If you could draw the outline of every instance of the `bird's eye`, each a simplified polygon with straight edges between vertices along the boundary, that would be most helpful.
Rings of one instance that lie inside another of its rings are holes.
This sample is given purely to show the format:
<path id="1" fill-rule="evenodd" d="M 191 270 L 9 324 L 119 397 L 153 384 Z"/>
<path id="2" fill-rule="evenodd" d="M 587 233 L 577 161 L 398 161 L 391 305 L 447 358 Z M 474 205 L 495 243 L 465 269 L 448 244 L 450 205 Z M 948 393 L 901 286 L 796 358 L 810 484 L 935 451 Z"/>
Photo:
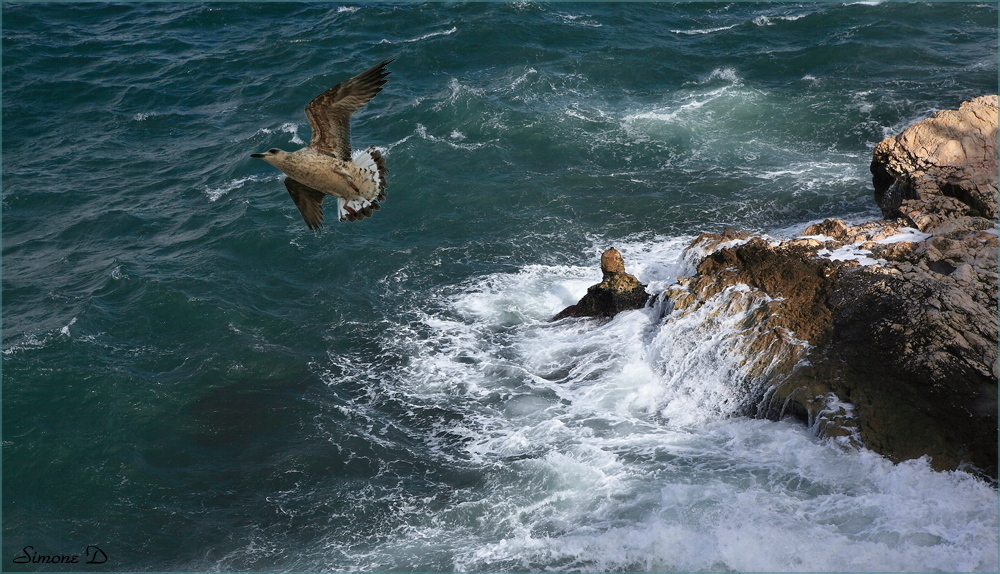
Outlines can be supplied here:
<path id="1" fill-rule="evenodd" d="M 278 148 L 273 148 L 269 150 L 270 155 L 271 154 L 277 154 L 280 150 L 276 149 Z"/>

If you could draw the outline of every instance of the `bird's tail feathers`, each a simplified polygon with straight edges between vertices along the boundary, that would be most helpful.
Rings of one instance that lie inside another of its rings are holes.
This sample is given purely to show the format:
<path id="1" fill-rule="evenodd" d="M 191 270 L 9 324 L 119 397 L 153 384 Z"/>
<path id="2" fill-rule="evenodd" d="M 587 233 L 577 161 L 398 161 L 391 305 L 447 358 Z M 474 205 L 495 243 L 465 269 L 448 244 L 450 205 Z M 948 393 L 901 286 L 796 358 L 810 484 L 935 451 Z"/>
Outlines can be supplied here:
<path id="1" fill-rule="evenodd" d="M 366 181 L 362 188 L 371 189 L 372 183 L 377 191 L 374 197 L 369 199 L 358 196 L 354 197 L 349 200 L 338 198 L 338 213 L 340 221 L 356 221 L 372 216 L 373 211 L 381 208 L 379 202 L 385 200 L 386 177 L 387 171 L 384 158 L 379 150 L 372 146 L 365 150 L 355 151 L 352 155 L 352 163 L 359 169 Z"/>
<path id="2" fill-rule="evenodd" d="M 352 155 L 352 163 L 363 171 L 378 187 L 377 201 L 381 201 L 385 199 L 386 195 L 385 191 L 387 170 L 385 164 L 385 160 L 380 151 L 372 146 L 367 149 L 362 151 L 355 151 Z"/>
<path id="3" fill-rule="evenodd" d="M 380 204 L 376 201 L 357 197 L 347 200 L 337 197 L 338 216 L 341 221 L 358 221 L 372 216 L 374 210 L 380 209 Z"/>

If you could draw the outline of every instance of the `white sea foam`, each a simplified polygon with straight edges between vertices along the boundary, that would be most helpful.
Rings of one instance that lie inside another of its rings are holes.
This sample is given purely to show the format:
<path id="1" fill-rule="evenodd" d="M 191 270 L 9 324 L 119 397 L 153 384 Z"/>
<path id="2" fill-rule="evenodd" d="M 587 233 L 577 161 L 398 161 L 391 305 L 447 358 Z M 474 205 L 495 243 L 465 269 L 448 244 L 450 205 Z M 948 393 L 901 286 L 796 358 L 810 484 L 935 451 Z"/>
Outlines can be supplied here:
<path id="1" fill-rule="evenodd" d="M 835 261 L 854 261 L 862 265 L 873 265 L 886 262 L 884 260 L 880 260 L 870 257 L 871 251 L 861 247 L 857 244 L 845 245 L 832 251 L 824 248 L 817 251 L 817 255 Z"/>
<path id="2" fill-rule="evenodd" d="M 656 236 L 652 238 L 629 237 L 615 242 L 610 246 L 608 241 L 600 238 L 592 238 L 593 243 L 591 250 L 594 255 L 594 261 L 598 261 L 599 254 L 609 247 L 614 247 L 622 253 L 627 265 L 626 271 L 634 275 L 643 283 L 647 285 L 647 291 L 653 294 L 661 292 L 666 286 L 676 283 L 678 277 L 691 275 L 695 272 L 694 263 L 685 249 L 695 237 L 691 236 L 668 237 Z"/>
<path id="3" fill-rule="evenodd" d="M 935 474 L 923 460 L 894 466 L 869 453 L 817 447 L 809 436 L 781 423 L 741 420 L 706 430 L 702 436 L 675 434 L 637 437 L 630 445 L 650 461 L 661 460 L 661 472 L 633 473 L 620 459 L 577 453 L 551 455 L 535 462 L 557 476 L 547 476 L 555 493 L 506 510 L 520 511 L 519 522 L 504 539 L 469 548 L 455 563 L 459 570 L 478 570 L 498 564 L 536 570 L 540 564 L 556 564 L 558 570 L 665 570 L 808 571 L 989 570 L 996 562 L 995 535 L 989 528 L 996 518 L 995 495 L 988 486 L 960 474 Z M 663 480 L 683 465 L 682 460 L 693 461 L 685 473 Z M 644 488 L 643 481 L 653 481 L 652 488 Z"/>
<path id="4" fill-rule="evenodd" d="M 725 68 L 716 68 L 706 77 L 702 78 L 701 83 L 706 83 L 715 80 L 724 80 L 735 84 L 741 82 L 741 78 L 736 70 L 732 68 L 727 67 Z"/>
<path id="5" fill-rule="evenodd" d="M 742 87 L 742 80 L 736 70 L 728 68 L 716 68 L 706 76 L 687 84 L 687 89 L 678 92 L 671 101 L 660 107 L 649 110 L 640 111 L 625 115 L 621 122 L 622 128 L 629 136 L 640 141 L 661 137 L 663 129 L 671 127 L 711 132 L 716 109 L 729 113 L 734 106 L 752 103 L 760 95 L 754 90 Z M 720 81 L 724 84 L 719 86 Z"/>
<path id="6" fill-rule="evenodd" d="M 205 193 L 211 203 L 217 201 L 233 190 L 242 188 L 245 184 L 249 182 L 268 181 L 280 178 L 280 176 L 267 176 L 252 175 L 233 179 L 226 183 L 218 187 L 206 187 Z"/>
<path id="7" fill-rule="evenodd" d="M 723 31 L 730 30 L 742 25 L 743 23 L 730 24 L 731 25 L 689 30 L 674 29 L 670 30 L 671 33 L 685 35 L 699 35 L 710 34 Z M 805 14 L 798 15 L 776 16 L 758 15 L 749 21 L 756 26 L 769 26 L 774 25 L 775 20 L 793 21 L 802 18 Z"/>
<path id="8" fill-rule="evenodd" d="M 285 123 L 280 126 L 279 131 L 291 134 L 292 136 L 289 141 L 293 143 L 301 145 L 305 145 L 305 141 L 300 138 L 298 134 L 299 124 L 293 123 Z"/>
<path id="9" fill-rule="evenodd" d="M 759 26 L 773 26 L 775 20 L 794 21 L 799 19 L 805 16 L 805 14 L 799 14 L 801 15 L 777 16 L 771 16 L 761 15 L 752 19 L 752 23 Z"/>
<path id="10" fill-rule="evenodd" d="M 293 135 L 288 142 L 300 145 L 305 145 L 305 143 L 298 135 L 299 124 L 295 123 L 287 122 L 275 129 L 265 128 L 261 128 L 253 135 L 255 136 L 261 133 L 268 134 L 279 133 L 287 133 Z"/>
<path id="11" fill-rule="evenodd" d="M 672 33 L 686 35 L 699 35 L 712 33 L 732 29 L 740 24 L 733 24 L 733 25 L 710 28 L 702 29 L 685 30 L 675 29 L 669 31 Z"/>
<path id="12" fill-rule="evenodd" d="M 485 90 L 481 88 L 468 86 L 460 82 L 455 78 L 451 78 L 448 83 L 446 96 L 432 108 L 436 111 L 440 110 L 447 105 L 452 105 L 463 98 L 469 97 L 478 99 L 485 95 Z"/>
<path id="13" fill-rule="evenodd" d="M 426 140 L 439 143 L 443 143 L 456 149 L 473 150 L 481 148 L 491 143 L 496 140 L 473 143 L 456 143 L 456 141 L 462 141 L 467 138 L 459 132 L 454 131 L 446 138 L 437 136 L 430 134 L 425 126 L 421 124 L 417 124 L 415 131 L 415 135 Z M 387 150 L 407 140 L 410 136 L 387 147 Z"/>
<path id="14" fill-rule="evenodd" d="M 859 241 L 851 244 L 845 245 L 832 251 L 826 248 L 821 248 L 816 255 L 836 261 L 855 261 L 862 265 L 886 264 L 886 260 L 869 257 L 872 253 L 869 249 L 862 247 L 863 241 Z M 913 228 L 902 228 L 899 233 L 873 241 L 878 244 L 887 244 L 899 242 L 918 242 L 927 239 L 930 235 Z M 821 236 L 805 236 L 816 238 L 824 241 L 831 239 Z"/>
<path id="15" fill-rule="evenodd" d="M 25 350 L 40 348 L 45 346 L 49 340 L 49 336 L 43 336 L 40 340 L 37 334 L 30 333 L 22 337 L 21 340 L 8 346 L 7 348 L 3 350 L 3 354 L 10 356 Z"/>
<path id="16" fill-rule="evenodd" d="M 689 96 L 683 101 L 669 107 L 626 115 L 623 120 L 623 126 L 626 131 L 633 134 L 649 124 L 668 123 L 686 124 L 694 119 L 698 119 L 697 110 L 709 104 L 727 93 L 728 86 L 705 93 Z"/>
<path id="17" fill-rule="evenodd" d="M 538 76 L 538 71 L 532 67 L 527 70 L 520 76 L 514 80 L 511 84 L 508 89 L 513 90 L 517 89 L 521 84 L 528 80 L 529 76 L 534 75 Z"/>
<path id="18" fill-rule="evenodd" d="M 440 311 L 424 314 L 420 325 L 404 325 L 385 345 L 412 359 L 384 384 L 389 392 L 459 410 L 462 416 L 428 439 L 436 455 L 489 470 L 485 484 L 460 491 L 444 510 L 428 508 L 428 500 L 399 494 L 400 526 L 377 549 L 354 554 L 340 547 L 323 550 L 349 556 L 356 569 L 384 569 L 418 562 L 429 550 L 449 556 L 453 570 L 753 570 L 776 571 L 996 570 L 997 564 L 997 493 L 988 485 L 962 472 L 935 473 L 924 459 L 894 465 L 878 455 L 818 439 L 804 424 L 743 419 L 738 408 L 746 393 L 740 368 L 743 307 L 726 308 L 750 291 L 736 287 L 684 317 L 662 319 L 655 308 L 624 312 L 608 322 L 577 318 L 551 323 L 547 319 L 580 296 L 600 277 L 594 266 L 530 265 L 516 272 L 491 274 L 471 281 L 438 300 Z M 681 252 L 687 238 L 634 238 L 614 243 L 639 279 L 666 283 L 686 265 Z M 596 256 L 609 242 L 596 239 L 591 249 Z M 827 407 L 851 409 L 849 404 L 833 401 Z"/>
<path id="19" fill-rule="evenodd" d="M 43 348 L 63 337 L 72 337 L 74 332 L 70 329 L 77 321 L 77 317 L 72 317 L 68 323 L 57 330 L 40 333 L 26 333 L 19 337 L 19 340 L 11 344 L 1 352 L 4 355 L 11 356 L 26 351 Z M 85 336 L 83 339 L 92 340 L 92 336 Z"/>
<path id="20" fill-rule="evenodd" d="M 77 319 L 76 317 L 73 317 L 68 324 L 60 329 L 60 333 L 65 336 L 71 336 L 70 327 L 76 323 Z"/>
<path id="21" fill-rule="evenodd" d="M 384 38 L 378 43 L 383 44 L 408 43 L 418 42 L 430 38 L 440 36 L 445 36 L 453 34 L 458 31 L 457 27 L 453 27 L 447 30 L 428 33 L 415 38 L 393 41 Z"/>
<path id="22" fill-rule="evenodd" d="M 581 26 L 598 28 L 604 25 L 592 19 L 586 19 L 589 17 L 582 15 L 561 14 L 560 12 L 559 17 L 566 23 Z"/>
<path id="23" fill-rule="evenodd" d="M 923 241 L 932 236 L 931 235 L 920 231 L 914 228 L 906 227 L 899 229 L 899 233 L 875 241 L 875 243 L 882 244 L 886 244 L 900 242 L 918 242 Z"/>

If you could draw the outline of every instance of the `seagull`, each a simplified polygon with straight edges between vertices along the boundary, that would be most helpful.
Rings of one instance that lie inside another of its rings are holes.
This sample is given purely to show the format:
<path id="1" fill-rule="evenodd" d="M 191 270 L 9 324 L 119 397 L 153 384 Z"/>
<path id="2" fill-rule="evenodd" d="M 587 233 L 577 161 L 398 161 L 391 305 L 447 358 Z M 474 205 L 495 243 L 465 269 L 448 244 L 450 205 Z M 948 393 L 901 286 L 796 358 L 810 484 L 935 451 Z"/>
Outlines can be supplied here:
<path id="1" fill-rule="evenodd" d="M 350 116 L 373 98 L 387 81 L 386 77 L 391 73 L 384 68 L 395 59 L 390 57 L 361 73 L 327 90 L 313 99 L 304 109 L 312 131 L 311 140 L 307 146 L 291 153 L 275 148 L 263 153 L 254 153 L 250 157 L 262 159 L 285 173 L 284 184 L 309 229 L 316 230 L 321 227 L 323 219 L 322 203 L 326 196 L 336 196 L 340 221 L 356 221 L 371 216 L 385 198 L 386 170 L 384 157 L 374 146 L 352 153 L 350 145 Z"/>

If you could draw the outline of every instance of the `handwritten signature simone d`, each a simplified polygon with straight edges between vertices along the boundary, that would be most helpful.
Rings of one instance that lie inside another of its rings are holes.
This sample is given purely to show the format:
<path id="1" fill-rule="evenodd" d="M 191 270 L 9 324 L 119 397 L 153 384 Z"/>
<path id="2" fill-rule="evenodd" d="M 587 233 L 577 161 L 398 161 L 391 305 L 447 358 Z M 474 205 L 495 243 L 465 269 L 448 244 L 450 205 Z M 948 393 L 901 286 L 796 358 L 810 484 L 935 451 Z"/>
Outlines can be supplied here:
<path id="1" fill-rule="evenodd" d="M 105 552 L 95 545 L 87 546 L 83 555 L 77 554 L 42 554 L 36 551 L 33 546 L 28 545 L 22 549 L 23 554 L 19 554 L 13 558 L 13 563 L 24 564 L 28 563 L 75 564 L 102 564 L 107 562 L 108 558 Z M 86 561 L 81 561 L 82 557 Z"/>

